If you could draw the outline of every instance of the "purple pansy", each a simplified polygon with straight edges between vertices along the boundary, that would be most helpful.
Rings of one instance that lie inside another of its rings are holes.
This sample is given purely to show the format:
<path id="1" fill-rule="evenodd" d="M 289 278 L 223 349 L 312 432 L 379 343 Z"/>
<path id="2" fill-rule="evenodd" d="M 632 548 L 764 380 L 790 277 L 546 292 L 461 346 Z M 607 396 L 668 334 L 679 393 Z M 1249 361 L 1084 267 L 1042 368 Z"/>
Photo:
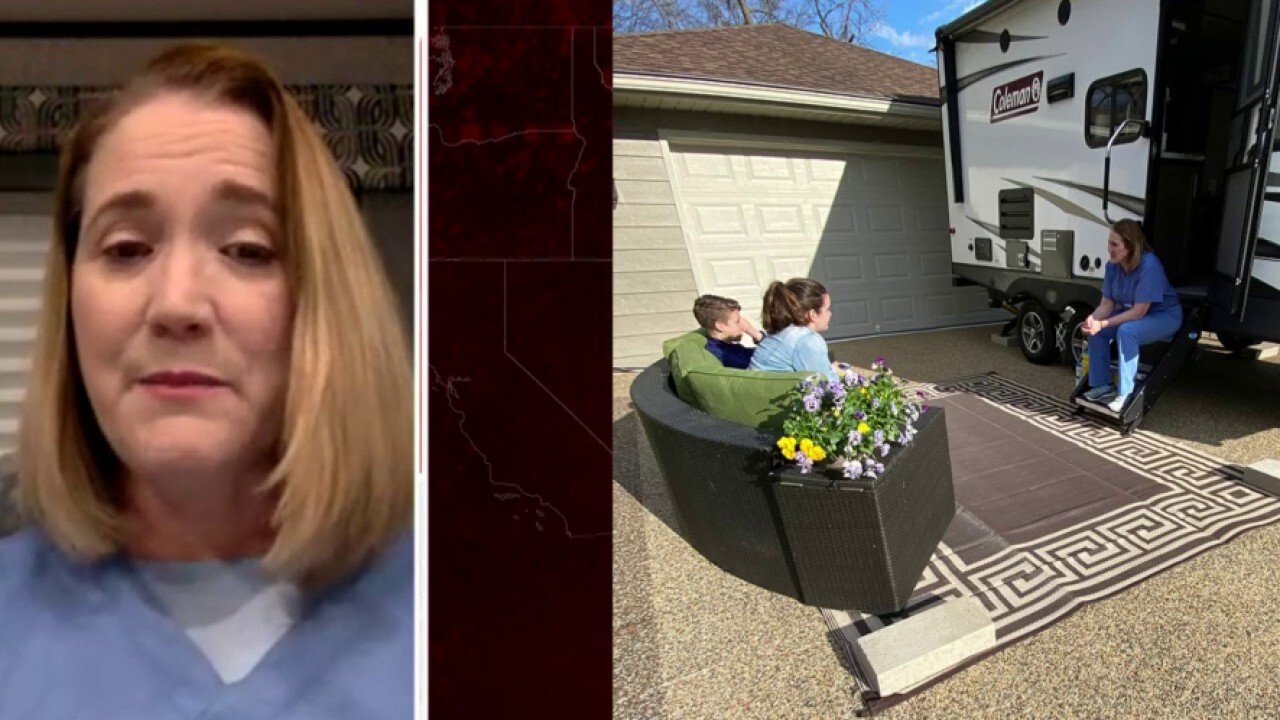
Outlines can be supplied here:
<path id="1" fill-rule="evenodd" d="M 860 445 L 862 441 L 862 433 L 855 429 L 849 432 L 848 438 L 850 443 L 855 446 Z"/>
<path id="2" fill-rule="evenodd" d="M 863 474 L 863 466 L 855 461 L 845 461 L 843 468 L 843 476 L 850 479 L 855 479 L 861 477 Z"/>
<path id="3" fill-rule="evenodd" d="M 872 405 L 873 409 L 878 409 L 882 403 L 881 398 L 877 397 L 873 398 Z"/>
<path id="4" fill-rule="evenodd" d="M 877 429 L 874 433 L 874 440 L 875 444 L 879 445 L 884 443 L 885 439 L 885 434 L 883 430 Z"/>
<path id="5" fill-rule="evenodd" d="M 813 460 L 806 455 L 803 451 L 796 451 L 795 460 L 800 469 L 801 473 L 806 474 L 812 470 L 813 464 Z"/>

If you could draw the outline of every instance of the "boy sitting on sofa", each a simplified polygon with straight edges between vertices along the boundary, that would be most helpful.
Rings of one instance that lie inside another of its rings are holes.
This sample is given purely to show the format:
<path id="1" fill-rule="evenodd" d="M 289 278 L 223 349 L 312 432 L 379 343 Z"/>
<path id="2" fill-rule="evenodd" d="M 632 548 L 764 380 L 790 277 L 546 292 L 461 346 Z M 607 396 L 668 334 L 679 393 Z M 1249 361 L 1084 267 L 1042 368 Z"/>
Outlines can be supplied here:
<path id="1" fill-rule="evenodd" d="M 766 336 L 741 315 L 741 305 L 733 299 L 712 295 L 702 295 L 695 301 L 693 313 L 697 321 L 707 334 L 706 350 L 718 358 L 725 367 L 747 369 L 755 350 L 740 344 L 743 335 L 750 335 L 757 344 Z"/>

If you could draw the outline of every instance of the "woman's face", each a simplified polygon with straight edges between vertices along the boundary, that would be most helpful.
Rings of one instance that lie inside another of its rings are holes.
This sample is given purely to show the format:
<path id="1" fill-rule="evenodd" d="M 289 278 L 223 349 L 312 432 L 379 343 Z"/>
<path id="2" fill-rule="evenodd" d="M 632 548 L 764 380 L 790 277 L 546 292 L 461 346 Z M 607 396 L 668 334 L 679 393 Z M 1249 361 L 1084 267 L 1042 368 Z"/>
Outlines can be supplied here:
<path id="1" fill-rule="evenodd" d="M 824 332 L 828 330 L 832 318 L 831 303 L 831 299 L 829 294 L 824 294 L 822 298 L 822 305 L 820 310 L 809 310 L 808 315 L 810 320 L 809 327 L 817 332 Z"/>
<path id="2" fill-rule="evenodd" d="M 242 471 L 266 463 L 280 431 L 290 349 L 291 303 L 279 255 L 279 220 L 276 216 L 273 144 L 267 127 L 249 112 L 170 92 L 139 105 L 101 138 L 86 172 L 80 240 L 72 263 L 71 312 L 78 357 L 88 396 L 103 433 L 130 472 L 152 475 Z"/>
<path id="3" fill-rule="evenodd" d="M 1113 231 L 1109 234 L 1108 247 L 1109 258 L 1111 262 L 1122 265 L 1129 260 L 1130 252 L 1120 236 Z"/>

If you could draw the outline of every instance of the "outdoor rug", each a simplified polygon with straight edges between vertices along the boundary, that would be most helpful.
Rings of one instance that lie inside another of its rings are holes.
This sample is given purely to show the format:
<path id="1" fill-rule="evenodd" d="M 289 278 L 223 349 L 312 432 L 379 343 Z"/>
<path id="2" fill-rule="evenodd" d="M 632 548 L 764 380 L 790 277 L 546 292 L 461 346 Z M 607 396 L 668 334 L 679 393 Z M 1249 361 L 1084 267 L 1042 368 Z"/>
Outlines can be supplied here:
<path id="1" fill-rule="evenodd" d="M 1143 430 L 1126 437 L 1088 417 L 1074 414 L 1068 402 L 993 374 L 941 384 L 912 385 L 929 395 L 929 403 L 945 407 L 957 507 L 957 513 L 902 616 L 884 618 L 837 610 L 822 610 L 823 616 L 857 673 L 864 702 L 872 712 L 891 706 L 990 654 L 973 658 L 897 695 L 881 698 L 872 691 L 853 651 L 853 640 L 951 598 L 975 596 L 995 622 L 997 645 L 993 652 L 1045 629 L 1085 604 L 1106 598 L 1252 529 L 1280 520 L 1280 501 L 1241 484 L 1242 469 Z"/>

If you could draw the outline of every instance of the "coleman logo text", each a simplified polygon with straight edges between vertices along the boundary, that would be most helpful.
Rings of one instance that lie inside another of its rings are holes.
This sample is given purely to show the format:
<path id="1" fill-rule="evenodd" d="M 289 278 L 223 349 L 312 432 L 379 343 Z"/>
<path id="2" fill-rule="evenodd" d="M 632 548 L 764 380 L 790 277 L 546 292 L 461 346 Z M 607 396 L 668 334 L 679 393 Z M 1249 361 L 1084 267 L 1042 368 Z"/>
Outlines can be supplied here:
<path id="1" fill-rule="evenodd" d="M 1042 91 L 1043 71 L 1015 80 L 997 87 L 993 91 L 990 120 L 992 123 L 1035 112 L 1039 107 Z"/>

